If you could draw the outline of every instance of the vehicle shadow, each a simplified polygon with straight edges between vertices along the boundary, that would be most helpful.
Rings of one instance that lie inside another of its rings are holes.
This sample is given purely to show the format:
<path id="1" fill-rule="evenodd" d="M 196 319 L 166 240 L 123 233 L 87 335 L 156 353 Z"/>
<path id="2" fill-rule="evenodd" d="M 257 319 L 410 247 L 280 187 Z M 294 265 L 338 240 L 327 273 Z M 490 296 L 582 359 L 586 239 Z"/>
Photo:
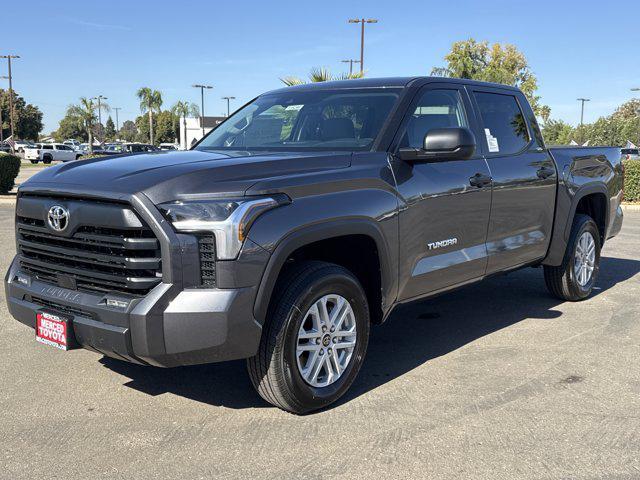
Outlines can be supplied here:
<path id="1" fill-rule="evenodd" d="M 453 351 L 473 341 L 526 319 L 549 321 L 560 318 L 562 313 L 554 308 L 562 302 L 550 296 L 545 289 L 541 270 L 528 268 L 505 275 L 495 277 L 452 293 L 399 307 L 383 326 L 372 327 L 367 357 L 360 373 L 350 390 L 336 405 L 345 403 L 410 371 L 430 360 Z M 104 357 L 100 362 L 106 367 L 130 379 L 125 385 L 150 395 L 170 393 L 208 404 L 237 409 L 269 406 L 254 392 L 247 375 L 244 361 L 169 369 L 139 366 Z M 640 261 L 607 257 L 602 257 L 601 271 L 594 297 L 640 272 Z"/>

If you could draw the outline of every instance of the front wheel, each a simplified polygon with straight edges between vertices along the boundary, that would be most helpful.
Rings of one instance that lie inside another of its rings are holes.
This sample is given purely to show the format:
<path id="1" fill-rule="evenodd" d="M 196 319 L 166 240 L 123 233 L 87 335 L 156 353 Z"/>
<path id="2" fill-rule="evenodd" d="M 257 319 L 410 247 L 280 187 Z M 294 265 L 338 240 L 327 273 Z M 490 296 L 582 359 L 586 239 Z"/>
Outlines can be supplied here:
<path id="1" fill-rule="evenodd" d="M 560 266 L 544 266 L 545 283 L 550 293 L 563 300 L 574 301 L 579 301 L 588 297 L 592 292 L 599 272 L 600 254 L 601 247 L 599 230 L 592 218 L 586 215 L 580 214 L 575 217 L 563 262 Z"/>
<path id="2" fill-rule="evenodd" d="M 368 303 L 363 289 L 356 277 L 345 268 L 331 263 L 311 261 L 293 267 L 278 284 L 263 332 L 258 354 L 246 362 L 252 383 L 262 398 L 281 409 L 298 414 L 306 413 L 326 406 L 336 401 L 348 390 L 358 373 L 365 357 L 369 334 L 370 321 Z"/>

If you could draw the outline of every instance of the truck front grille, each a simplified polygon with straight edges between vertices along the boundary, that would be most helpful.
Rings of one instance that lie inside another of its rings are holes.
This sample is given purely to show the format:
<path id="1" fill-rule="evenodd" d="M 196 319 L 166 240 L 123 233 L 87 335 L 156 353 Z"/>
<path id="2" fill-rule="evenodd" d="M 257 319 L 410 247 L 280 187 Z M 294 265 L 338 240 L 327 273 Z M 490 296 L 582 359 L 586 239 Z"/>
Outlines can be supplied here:
<path id="1" fill-rule="evenodd" d="M 22 216 L 18 207 L 17 226 L 17 242 L 21 269 L 42 281 L 66 288 L 95 293 L 118 292 L 133 295 L 144 295 L 161 282 L 162 272 L 159 242 L 150 228 L 136 216 L 135 221 L 136 227 L 129 225 L 122 225 L 120 229 L 113 225 L 116 215 L 110 215 L 110 226 L 100 225 L 100 214 L 107 208 L 120 208 L 129 210 L 129 219 L 131 211 L 126 205 L 110 205 L 106 207 L 102 203 L 91 224 L 75 225 L 71 236 L 60 236 L 49 229 L 42 218 L 33 218 L 42 215 Z M 83 208 L 91 209 L 91 202 L 83 201 Z M 127 218 L 127 214 L 120 217 Z"/>

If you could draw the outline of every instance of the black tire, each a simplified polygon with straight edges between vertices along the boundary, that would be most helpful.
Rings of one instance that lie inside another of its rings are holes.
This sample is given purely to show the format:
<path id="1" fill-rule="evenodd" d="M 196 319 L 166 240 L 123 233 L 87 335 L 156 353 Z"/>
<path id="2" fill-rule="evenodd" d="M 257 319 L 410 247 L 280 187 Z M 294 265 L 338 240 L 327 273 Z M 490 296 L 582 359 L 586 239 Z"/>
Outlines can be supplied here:
<path id="1" fill-rule="evenodd" d="M 50 156 L 44 156 L 43 159 L 43 163 L 46 164 L 51 164 L 52 162 L 52 157 Z"/>
<path id="2" fill-rule="evenodd" d="M 279 282 L 274 293 L 273 301 L 264 326 L 261 341 L 257 355 L 247 360 L 247 367 L 251 381 L 261 397 L 278 408 L 297 414 L 307 413 L 327 406 L 339 399 L 350 387 L 358 373 L 365 357 L 368 341 L 370 324 L 369 309 L 365 293 L 357 278 L 345 268 L 331 263 L 308 261 L 291 267 Z M 305 314 L 317 300 L 328 294 L 338 294 L 348 300 L 354 313 L 356 328 L 356 343 L 351 359 L 342 374 L 335 382 L 323 387 L 314 387 L 305 381 L 299 371 L 296 356 L 297 335 Z"/>
<path id="3" fill-rule="evenodd" d="M 600 234 L 597 226 L 591 217 L 579 213 L 574 219 L 571 234 L 567 246 L 562 264 L 559 266 L 544 266 L 544 277 L 547 288 L 551 294 L 560 299 L 570 301 L 578 301 L 583 300 L 590 296 L 598 276 L 599 270 L 601 243 L 600 245 Z M 595 243 L 595 255 L 594 268 L 590 280 L 584 285 L 580 285 L 575 273 L 576 250 L 578 245 L 578 241 L 585 232 L 590 233 Z"/>
<path id="4" fill-rule="evenodd" d="M 79 160 L 82 156 L 83 155 L 76 155 L 75 158 L 75 160 Z"/>

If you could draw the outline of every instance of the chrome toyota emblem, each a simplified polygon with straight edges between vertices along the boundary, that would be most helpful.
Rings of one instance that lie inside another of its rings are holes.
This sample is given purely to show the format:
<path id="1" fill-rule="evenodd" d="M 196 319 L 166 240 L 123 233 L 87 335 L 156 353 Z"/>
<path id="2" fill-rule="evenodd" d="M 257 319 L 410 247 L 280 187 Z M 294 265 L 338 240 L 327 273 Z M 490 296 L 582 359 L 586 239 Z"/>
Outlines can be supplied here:
<path id="1" fill-rule="evenodd" d="M 51 228 L 56 231 L 60 232 L 64 231 L 67 227 L 69 222 L 69 211 L 65 207 L 58 205 L 54 205 L 49 209 L 47 217 L 48 223 Z"/>

